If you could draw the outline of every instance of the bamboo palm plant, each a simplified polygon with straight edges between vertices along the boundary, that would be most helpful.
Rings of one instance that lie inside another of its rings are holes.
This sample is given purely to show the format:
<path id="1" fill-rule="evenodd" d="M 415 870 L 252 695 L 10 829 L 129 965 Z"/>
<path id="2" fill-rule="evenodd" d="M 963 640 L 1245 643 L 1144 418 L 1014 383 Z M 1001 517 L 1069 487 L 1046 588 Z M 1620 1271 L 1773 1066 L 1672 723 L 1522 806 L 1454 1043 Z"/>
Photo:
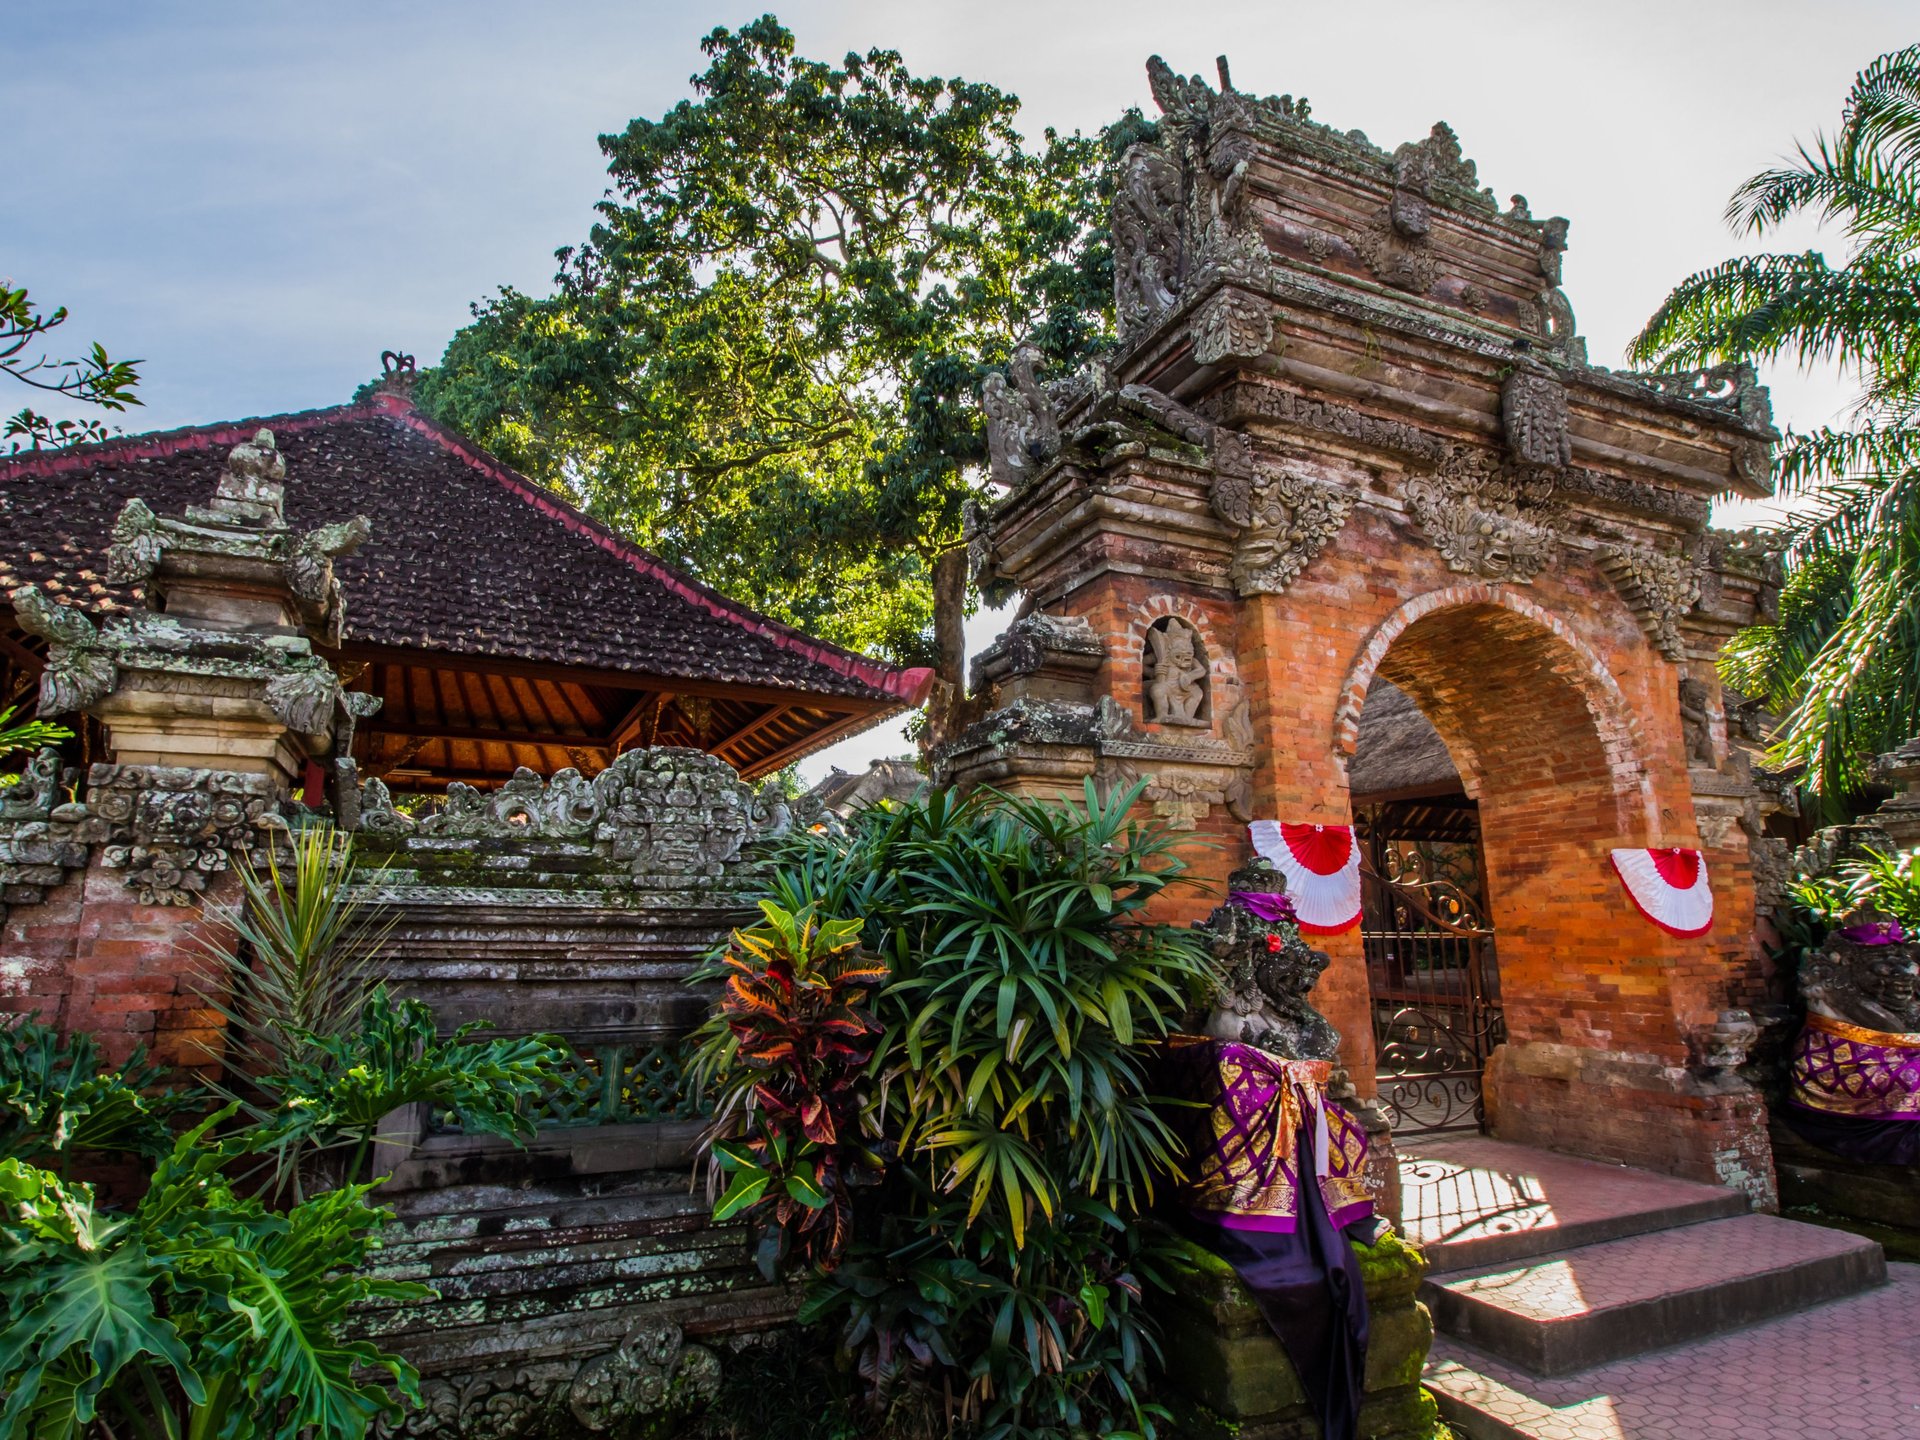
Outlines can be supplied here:
<path id="1" fill-rule="evenodd" d="M 1836 132 L 1799 146 L 1792 160 L 1754 175 L 1735 193 L 1726 213 L 1731 227 L 1753 236 L 1767 235 L 1795 216 L 1811 216 L 1838 232 L 1850 250 L 1838 267 L 1821 252 L 1745 255 L 1690 277 L 1676 288 L 1631 345 L 1635 359 L 1665 367 L 1783 359 L 1840 366 L 1862 386 L 1850 425 L 1789 434 L 1776 453 L 1776 473 L 1782 493 L 1799 503 L 1787 529 L 1789 578 L 1779 619 L 1736 636 L 1721 661 L 1727 682 L 1783 714 L 1774 759 L 1804 769 L 1807 787 L 1832 811 L 1860 786 L 1868 759 L 1920 730 L 1920 45 L 1882 56 L 1856 76 Z"/>

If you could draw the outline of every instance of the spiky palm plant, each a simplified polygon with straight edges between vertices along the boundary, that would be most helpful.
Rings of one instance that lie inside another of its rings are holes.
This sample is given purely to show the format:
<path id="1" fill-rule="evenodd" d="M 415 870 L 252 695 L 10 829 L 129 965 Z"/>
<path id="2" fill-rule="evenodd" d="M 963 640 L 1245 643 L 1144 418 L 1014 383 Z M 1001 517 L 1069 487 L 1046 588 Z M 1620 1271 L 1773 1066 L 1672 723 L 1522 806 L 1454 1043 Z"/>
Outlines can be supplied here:
<path id="1" fill-rule="evenodd" d="M 1805 365 L 1837 363 L 1862 386 L 1851 426 L 1788 434 L 1776 456 L 1781 493 L 1800 502 L 1786 530 L 1790 576 L 1781 618 L 1736 637 L 1721 660 L 1726 681 L 1783 713 L 1774 758 L 1805 769 L 1807 786 L 1832 809 L 1860 786 L 1870 757 L 1920 730 L 1920 49 L 1919 45 L 1880 57 L 1856 77 L 1836 133 L 1799 146 L 1792 162 L 1758 173 L 1738 189 L 1727 210 L 1731 227 L 1763 236 L 1794 216 L 1811 215 L 1846 237 L 1847 263 L 1836 267 L 1822 253 L 1745 255 L 1690 277 L 1675 289 L 1630 347 L 1635 358 L 1665 367 L 1792 358 Z"/>

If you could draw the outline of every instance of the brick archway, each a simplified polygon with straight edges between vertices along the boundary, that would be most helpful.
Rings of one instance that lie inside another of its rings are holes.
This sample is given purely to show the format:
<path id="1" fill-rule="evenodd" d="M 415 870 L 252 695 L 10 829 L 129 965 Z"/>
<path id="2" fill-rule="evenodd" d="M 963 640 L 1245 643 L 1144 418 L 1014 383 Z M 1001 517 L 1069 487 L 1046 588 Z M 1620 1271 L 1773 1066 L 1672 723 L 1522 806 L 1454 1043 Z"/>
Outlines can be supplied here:
<path id="1" fill-rule="evenodd" d="M 1405 602 L 1376 626 L 1347 675 L 1334 716 L 1333 753 L 1344 778 L 1357 746 L 1361 708 L 1374 678 L 1382 673 L 1413 695 L 1440 731 L 1467 783 L 1483 791 L 1491 778 L 1485 757 L 1498 752 L 1504 765 L 1517 757 L 1505 711 L 1490 716 L 1495 725 L 1470 725 L 1474 712 L 1487 713 L 1494 680 L 1506 691 L 1537 686 L 1551 710 L 1553 731 L 1560 746 L 1595 747 L 1604 761 L 1607 786 L 1615 798 L 1615 844 L 1659 830 L 1659 810 L 1633 709 L 1601 658 L 1569 625 L 1535 602 L 1507 590 L 1474 583 L 1430 591 Z M 1450 735 L 1433 713 L 1451 694 L 1460 713 Z"/>

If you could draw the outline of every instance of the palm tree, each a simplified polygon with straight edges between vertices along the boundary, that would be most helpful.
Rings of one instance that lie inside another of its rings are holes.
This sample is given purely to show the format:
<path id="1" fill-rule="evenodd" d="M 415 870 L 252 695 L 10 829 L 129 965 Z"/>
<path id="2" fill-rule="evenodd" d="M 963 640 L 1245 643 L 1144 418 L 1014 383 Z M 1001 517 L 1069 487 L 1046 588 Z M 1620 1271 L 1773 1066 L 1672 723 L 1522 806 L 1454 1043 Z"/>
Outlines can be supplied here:
<path id="1" fill-rule="evenodd" d="M 1731 228 L 1758 237 L 1795 215 L 1810 214 L 1845 235 L 1851 255 L 1836 269 L 1822 253 L 1749 255 L 1692 276 L 1675 289 L 1630 347 L 1635 359 L 1665 368 L 1794 358 L 1804 365 L 1836 363 L 1862 383 L 1850 426 L 1788 434 L 1775 455 L 1780 493 L 1799 502 L 1786 527 L 1788 578 L 1777 623 L 1755 626 L 1730 642 L 1719 663 L 1726 682 L 1783 714 L 1773 759 L 1804 770 L 1806 787 L 1832 812 L 1865 780 L 1868 759 L 1920 730 L 1920 45 L 1882 56 L 1855 77 L 1837 134 L 1798 146 L 1794 161 L 1754 176 L 1737 190 L 1726 212 Z"/>

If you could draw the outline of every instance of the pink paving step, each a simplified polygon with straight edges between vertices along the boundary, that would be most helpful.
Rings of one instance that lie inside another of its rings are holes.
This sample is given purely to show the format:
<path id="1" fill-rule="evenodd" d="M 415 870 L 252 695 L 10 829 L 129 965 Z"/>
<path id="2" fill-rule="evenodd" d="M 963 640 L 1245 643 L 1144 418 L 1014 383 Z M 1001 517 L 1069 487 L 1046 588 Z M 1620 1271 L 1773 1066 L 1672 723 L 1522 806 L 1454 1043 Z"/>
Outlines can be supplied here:
<path id="1" fill-rule="evenodd" d="M 1448 1275 L 1422 1287 L 1438 1330 L 1541 1376 L 1558 1375 L 1707 1336 L 1867 1289 L 1886 1281 L 1886 1264 L 1878 1244 L 1854 1235 L 1764 1215 L 1740 1215 Z"/>
<path id="2" fill-rule="evenodd" d="M 1920 1266 L 1893 1264 L 1887 1286 L 1715 1337 L 1551 1379 L 1533 1376 L 1443 1337 L 1435 1342 L 1424 1379 L 1456 1433 L 1477 1440 L 1910 1440 L 1920 1429 Z"/>
<path id="3" fill-rule="evenodd" d="M 1420 1138 L 1404 1142 L 1402 1163 L 1402 1234 L 1422 1249 L 1436 1272 L 1499 1264 L 1588 1244 L 1746 1213 L 1746 1198 L 1732 1190 L 1474 1136 Z"/>

